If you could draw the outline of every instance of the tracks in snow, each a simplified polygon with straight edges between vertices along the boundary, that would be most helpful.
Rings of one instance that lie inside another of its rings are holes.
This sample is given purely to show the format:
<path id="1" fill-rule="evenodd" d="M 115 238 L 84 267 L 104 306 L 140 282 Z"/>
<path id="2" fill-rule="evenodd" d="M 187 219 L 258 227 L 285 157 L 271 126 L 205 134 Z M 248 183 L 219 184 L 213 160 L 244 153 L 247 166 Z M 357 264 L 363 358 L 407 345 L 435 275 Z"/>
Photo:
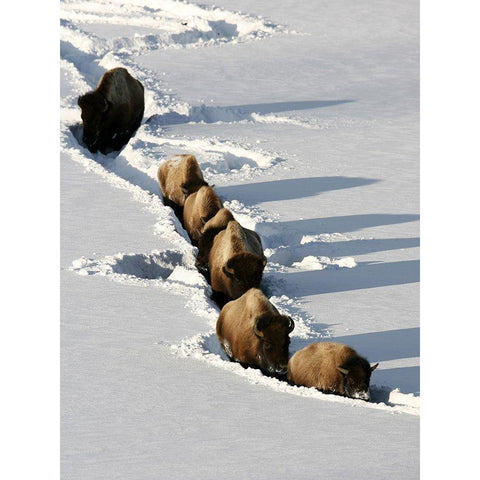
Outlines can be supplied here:
<path id="1" fill-rule="evenodd" d="M 322 128 L 314 124 L 277 116 L 270 112 L 258 113 L 251 107 L 194 107 L 173 99 L 160 79 L 135 63 L 134 55 L 156 48 L 197 48 L 219 43 L 249 41 L 284 32 L 286 28 L 267 23 L 262 19 L 218 9 L 210 9 L 183 2 L 139 0 L 129 3 L 127 15 L 119 14 L 118 1 L 99 1 L 94 2 L 62 1 L 61 52 L 61 70 L 70 88 L 62 92 L 62 116 L 61 147 L 71 158 L 116 187 L 128 190 L 136 200 L 158 218 L 153 230 L 171 244 L 170 250 L 141 253 L 119 253 L 99 259 L 83 258 L 73 261 L 71 270 L 82 275 L 101 275 L 115 281 L 147 288 L 160 288 L 182 296 L 192 312 L 206 319 L 213 331 L 204 335 L 196 335 L 170 347 L 175 354 L 197 358 L 245 377 L 251 382 L 283 392 L 364 407 L 418 413 L 399 392 L 389 401 L 389 392 L 372 386 L 372 398 L 382 403 L 370 403 L 323 394 L 313 389 L 294 387 L 228 361 L 221 350 L 214 331 L 219 310 L 210 298 L 211 288 L 195 268 L 195 248 L 191 246 L 186 233 L 170 208 L 164 206 L 160 199 L 156 173 L 160 162 L 179 150 L 196 154 L 208 182 L 254 178 L 267 171 L 271 172 L 287 161 L 282 155 L 219 138 L 205 138 L 165 137 L 163 129 L 164 125 L 193 122 L 262 122 L 294 125 L 307 128 Z M 280 310 L 295 318 L 296 327 L 292 335 L 292 351 L 307 341 L 330 337 L 327 327 L 319 325 L 303 310 L 299 301 L 286 295 L 281 273 L 296 271 L 356 268 L 354 258 L 336 258 L 334 249 L 328 247 L 331 240 L 349 242 L 353 238 L 347 233 L 328 232 L 320 235 L 306 235 L 294 228 L 286 229 L 272 214 L 220 193 L 226 206 L 245 227 L 258 230 L 261 235 L 269 261 L 264 274 L 263 289 Z M 123 65 L 146 86 L 146 107 L 144 123 L 122 152 L 105 156 L 90 153 L 78 143 L 82 129 L 78 124 L 79 114 L 76 102 L 77 96 L 94 87 L 105 70 Z M 121 37 L 109 28 L 111 38 L 99 38 L 95 26 L 107 24 L 121 25 Z M 155 35 L 134 33 L 138 27 L 156 31 Z M 324 254 L 315 256 L 320 245 Z"/>

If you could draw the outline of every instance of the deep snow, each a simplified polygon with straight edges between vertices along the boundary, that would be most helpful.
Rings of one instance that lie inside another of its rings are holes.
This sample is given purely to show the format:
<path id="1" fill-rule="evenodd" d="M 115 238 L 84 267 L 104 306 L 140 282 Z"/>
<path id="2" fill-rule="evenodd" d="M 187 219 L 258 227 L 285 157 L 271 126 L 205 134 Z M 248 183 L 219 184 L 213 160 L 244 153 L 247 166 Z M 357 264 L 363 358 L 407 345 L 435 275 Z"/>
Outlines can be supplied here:
<path id="1" fill-rule="evenodd" d="M 419 346 L 418 297 L 418 33 L 416 3 L 383 2 L 290 3 L 244 2 L 238 14 L 234 2 L 221 1 L 222 9 L 168 1 L 139 0 L 121 8 L 116 2 L 61 2 L 62 325 L 62 478 L 211 478 L 227 469 L 231 478 L 286 476 L 308 478 L 320 470 L 325 478 L 418 478 Z M 372 375 L 372 403 L 340 398 L 286 385 L 226 361 L 213 334 L 218 309 L 209 298 L 209 287 L 194 267 L 194 251 L 174 214 L 160 202 L 156 171 L 161 161 L 174 153 L 195 153 L 206 176 L 241 223 L 261 234 L 268 260 L 263 287 L 274 303 L 295 318 L 291 352 L 321 338 L 349 344 L 380 367 Z M 105 70 L 122 64 L 147 86 L 145 123 L 119 155 L 93 155 L 79 145 L 77 96 L 94 87 Z"/>

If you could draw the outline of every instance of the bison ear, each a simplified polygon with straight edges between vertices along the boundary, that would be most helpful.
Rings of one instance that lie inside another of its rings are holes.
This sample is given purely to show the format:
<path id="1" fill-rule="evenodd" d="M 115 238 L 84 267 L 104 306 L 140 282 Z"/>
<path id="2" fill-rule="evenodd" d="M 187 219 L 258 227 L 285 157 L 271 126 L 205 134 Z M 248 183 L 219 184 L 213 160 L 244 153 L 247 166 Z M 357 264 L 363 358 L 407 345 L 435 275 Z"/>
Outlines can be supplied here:
<path id="1" fill-rule="evenodd" d="M 292 318 L 290 317 L 288 317 L 289 322 L 288 327 L 288 333 L 291 333 L 293 330 L 295 326 L 295 324 Z"/>
<path id="2" fill-rule="evenodd" d="M 180 187 L 186 199 L 187 196 L 194 191 L 195 185 L 189 182 L 185 182 L 181 184 Z"/>
<path id="3" fill-rule="evenodd" d="M 222 267 L 223 272 L 227 277 L 232 278 L 234 277 L 234 270 L 230 260 Z"/>
<path id="4" fill-rule="evenodd" d="M 348 375 L 349 371 L 350 370 L 340 367 L 336 367 L 338 371 L 344 375 L 344 376 Z"/>
<path id="5" fill-rule="evenodd" d="M 265 267 L 267 262 L 267 258 L 265 257 L 263 257 L 262 261 L 263 267 Z"/>
<path id="6" fill-rule="evenodd" d="M 78 98 L 77 103 L 79 107 L 83 109 L 84 107 L 84 97 L 83 95 L 79 97 Z"/>
<path id="7" fill-rule="evenodd" d="M 271 318 L 268 318 L 270 317 L 264 315 L 259 317 L 255 320 L 254 331 L 254 332 L 258 337 L 263 338 L 264 335 L 263 332 L 271 323 Z"/>
<path id="8" fill-rule="evenodd" d="M 371 373 L 372 372 L 378 367 L 379 363 L 375 363 L 377 364 L 371 366 L 370 369 Z"/>

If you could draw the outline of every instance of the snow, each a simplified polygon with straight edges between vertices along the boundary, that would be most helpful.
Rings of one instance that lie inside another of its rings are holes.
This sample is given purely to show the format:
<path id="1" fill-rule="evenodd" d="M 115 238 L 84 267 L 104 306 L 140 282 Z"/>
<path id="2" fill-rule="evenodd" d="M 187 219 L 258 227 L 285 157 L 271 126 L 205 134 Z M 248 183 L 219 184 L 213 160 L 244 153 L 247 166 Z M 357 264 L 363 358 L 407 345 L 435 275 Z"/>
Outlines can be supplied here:
<path id="1" fill-rule="evenodd" d="M 327 478 L 419 478 L 419 323 L 418 314 L 419 248 L 418 227 L 418 15 L 416 2 L 337 2 L 331 3 L 243 2 L 241 8 L 230 0 L 191 2 L 139 0 L 131 1 L 61 1 L 61 43 L 62 339 L 62 478 L 213 478 L 228 473 L 229 478 L 312 478 L 320 473 Z M 260 233 L 268 260 L 262 287 L 276 307 L 294 318 L 291 353 L 319 339 L 349 344 L 372 363 L 381 363 L 372 375 L 371 402 L 339 397 L 289 385 L 227 361 L 214 334 L 218 308 L 210 298 L 211 288 L 194 267 L 196 251 L 171 209 L 162 205 L 156 174 L 159 165 L 176 152 L 196 155 L 207 181 L 213 185 L 239 223 Z M 146 109 L 143 124 L 123 151 L 105 156 L 90 153 L 78 143 L 81 130 L 77 96 L 95 87 L 105 69 L 123 65 L 146 86 Z"/>

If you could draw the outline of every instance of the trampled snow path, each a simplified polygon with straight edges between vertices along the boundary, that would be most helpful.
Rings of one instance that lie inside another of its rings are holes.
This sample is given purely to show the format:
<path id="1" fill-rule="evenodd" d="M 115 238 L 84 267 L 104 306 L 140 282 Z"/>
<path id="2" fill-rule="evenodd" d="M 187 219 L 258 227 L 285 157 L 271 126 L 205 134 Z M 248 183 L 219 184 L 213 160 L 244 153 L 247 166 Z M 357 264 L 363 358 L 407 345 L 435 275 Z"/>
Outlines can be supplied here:
<path id="1" fill-rule="evenodd" d="M 195 251 L 174 213 L 160 201 L 156 176 L 157 166 L 177 148 L 196 154 L 209 184 L 221 179 L 248 179 L 288 164 L 288 154 L 264 151 L 251 145 L 242 145 L 222 138 L 201 138 L 165 137 L 163 127 L 169 124 L 194 122 L 262 122 L 295 125 L 302 128 L 329 128 L 318 124 L 274 115 L 270 112 L 255 112 L 247 107 L 221 107 L 191 106 L 174 98 L 160 79 L 135 63 L 134 55 L 147 50 L 162 48 L 206 47 L 221 42 L 242 42 L 286 32 L 285 28 L 268 23 L 261 19 L 217 9 L 205 8 L 183 2 L 139 0 L 131 3 L 127 17 L 118 13 L 117 2 L 109 1 L 87 2 L 62 2 L 62 72 L 71 88 L 62 98 L 62 149 L 87 169 L 99 174 L 105 181 L 131 192 L 136 200 L 156 215 L 155 232 L 168 240 L 171 250 L 136 253 L 119 253 L 99 259 L 82 258 L 73 261 L 71 270 L 83 275 L 103 275 L 116 281 L 151 288 L 162 288 L 185 297 L 187 309 L 207 320 L 213 331 L 205 335 L 197 335 L 171 346 L 173 354 L 197 358 L 245 377 L 251 382 L 288 393 L 358 406 L 419 414 L 416 397 L 372 385 L 372 397 L 377 403 L 349 399 L 323 394 L 312 389 L 294 387 L 227 361 L 220 348 L 213 330 L 219 310 L 209 297 L 211 289 L 194 267 Z M 265 211 L 224 195 L 225 204 L 244 226 L 255 229 L 261 234 L 268 260 L 262 287 L 278 308 L 295 318 L 296 327 L 292 335 L 292 353 L 309 341 L 329 337 L 329 331 L 313 327 L 313 322 L 282 281 L 281 274 L 290 271 L 325 270 L 325 276 L 331 269 L 356 268 L 355 258 L 339 256 L 330 246 L 334 237 L 336 249 L 343 242 L 363 240 L 351 235 L 347 221 L 345 231 L 314 234 L 278 226 L 279 219 Z M 75 106 L 78 95 L 95 87 L 104 71 L 117 66 L 127 67 L 146 87 L 146 108 L 144 122 L 135 136 L 120 153 L 104 156 L 90 153 L 80 145 L 79 109 Z M 122 37 L 102 41 L 93 33 L 95 25 L 105 23 L 121 25 Z M 128 36 L 128 25 L 158 28 L 158 35 Z M 398 223 L 416 220 L 414 215 L 395 218 Z M 365 180 L 358 179 L 357 184 L 361 185 Z"/>

